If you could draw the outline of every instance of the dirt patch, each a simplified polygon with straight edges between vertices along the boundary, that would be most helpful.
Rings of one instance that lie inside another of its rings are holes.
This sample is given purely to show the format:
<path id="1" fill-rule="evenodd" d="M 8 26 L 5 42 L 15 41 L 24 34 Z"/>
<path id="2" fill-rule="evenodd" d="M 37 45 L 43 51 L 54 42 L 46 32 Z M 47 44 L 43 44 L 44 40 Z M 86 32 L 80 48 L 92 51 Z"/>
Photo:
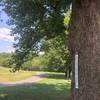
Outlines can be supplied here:
<path id="1" fill-rule="evenodd" d="M 42 74 L 38 75 L 36 75 L 31 77 L 24 80 L 13 82 L 2 82 L 0 83 L 0 87 L 4 87 L 13 86 L 24 84 L 35 83 L 41 80 L 46 76 Z"/>

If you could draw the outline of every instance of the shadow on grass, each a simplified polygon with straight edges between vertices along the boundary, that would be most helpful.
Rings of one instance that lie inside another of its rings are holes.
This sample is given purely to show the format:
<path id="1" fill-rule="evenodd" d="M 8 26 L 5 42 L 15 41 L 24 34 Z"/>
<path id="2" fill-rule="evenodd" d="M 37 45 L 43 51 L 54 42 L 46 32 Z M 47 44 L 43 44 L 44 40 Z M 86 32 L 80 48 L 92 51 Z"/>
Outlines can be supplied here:
<path id="1" fill-rule="evenodd" d="M 12 84 L 8 84 L 0 83 L 0 88 L 4 87 L 13 86 Z"/>
<path id="2" fill-rule="evenodd" d="M 60 73 L 56 74 L 55 73 L 49 74 L 48 72 L 45 76 L 45 77 L 53 79 L 66 79 L 66 76 L 63 74 L 58 74 Z"/>
<path id="3" fill-rule="evenodd" d="M 69 97 L 70 91 L 70 84 L 54 84 L 56 85 L 52 84 L 38 83 L 37 84 L 33 84 L 23 85 L 8 87 L 2 88 L 0 90 L 0 100 L 67 100 L 68 95 Z"/>

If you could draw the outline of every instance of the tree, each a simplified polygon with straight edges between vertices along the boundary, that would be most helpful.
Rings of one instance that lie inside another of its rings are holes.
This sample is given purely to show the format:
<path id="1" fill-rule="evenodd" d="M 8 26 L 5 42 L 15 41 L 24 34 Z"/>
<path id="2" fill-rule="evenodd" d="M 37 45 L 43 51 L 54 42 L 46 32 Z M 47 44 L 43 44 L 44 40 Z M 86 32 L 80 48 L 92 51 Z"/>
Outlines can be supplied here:
<path id="1" fill-rule="evenodd" d="M 72 15 L 70 25 L 70 47 L 72 52 L 73 58 L 74 59 L 74 56 L 76 52 L 78 53 L 79 57 L 79 89 L 75 88 L 75 70 L 74 63 L 73 64 L 73 70 L 72 87 L 72 91 L 71 100 L 100 100 L 100 11 L 100 1 L 98 0 L 73 0 L 72 9 Z M 72 61 L 74 62 L 74 60 Z"/>
<path id="2" fill-rule="evenodd" d="M 65 27 L 63 24 L 64 14 L 69 6 L 66 6 L 71 4 L 70 0 L 27 0 L 22 0 L 18 1 L 14 0 L 5 0 L 3 1 L 4 5 L 4 9 L 3 10 L 7 13 L 10 18 L 8 22 L 9 25 L 13 25 L 12 34 L 15 35 L 16 38 L 18 42 L 14 46 L 16 49 L 14 57 L 15 61 L 17 67 L 15 68 L 19 69 L 22 64 L 25 60 L 27 57 L 28 59 L 28 54 L 37 53 L 38 49 L 38 44 L 40 41 L 44 36 L 48 38 L 48 39 L 53 38 L 58 35 L 62 36 L 63 35 L 65 31 Z"/>
<path id="3" fill-rule="evenodd" d="M 48 68 L 47 70 L 52 71 L 66 72 L 65 73 L 66 77 L 69 78 L 71 77 L 71 59 L 70 52 L 68 48 L 68 40 L 69 42 L 68 35 L 68 30 L 66 29 L 65 33 L 61 36 L 57 36 L 48 40 L 47 38 L 43 38 L 41 44 L 42 42 L 41 50 L 42 48 L 45 53 L 45 57 L 46 55 L 47 60 L 46 60 Z M 64 23 L 65 27 L 68 27 L 69 23 L 69 21 L 71 12 L 70 10 L 65 14 Z"/>
<path id="4" fill-rule="evenodd" d="M 0 53 L 0 66 L 7 67 L 13 67 L 8 63 L 12 60 L 11 59 L 12 54 L 10 53 Z"/>
<path id="5" fill-rule="evenodd" d="M 74 61 L 74 57 L 76 52 L 78 52 L 79 58 L 79 87 L 77 90 L 75 87 L 75 78 L 74 63 L 73 64 L 72 90 L 72 96 L 71 100 L 100 100 L 100 60 L 99 62 L 100 56 L 100 6 L 100 1 L 98 0 L 73 0 L 72 7 L 72 14 L 70 28 L 70 46 L 72 53 L 73 59 L 73 63 Z M 66 0 L 42 0 L 42 3 L 41 0 L 28 0 L 30 1 L 24 0 L 19 0 L 21 1 L 13 0 L 6 0 L 5 4 L 6 4 L 5 10 L 10 17 L 11 17 L 10 24 L 16 24 L 16 27 L 14 28 L 13 33 L 15 34 L 19 33 L 20 37 L 19 40 L 20 40 L 16 47 L 18 48 L 16 52 L 18 54 L 16 58 L 17 58 L 17 62 L 20 63 L 20 59 L 21 60 L 26 57 L 27 53 L 32 50 L 38 48 L 34 48 L 40 39 L 40 37 L 42 37 L 45 35 L 37 33 L 48 33 L 44 36 L 46 36 L 49 38 L 53 37 L 59 33 L 63 35 L 61 30 L 65 31 L 63 25 L 62 27 L 63 12 L 67 6 L 67 4 L 71 4 Z M 43 21 L 43 24 L 39 23 Z M 48 32 L 48 29 L 52 29 L 50 30 Z M 46 15 L 45 17 L 42 15 Z M 35 15 L 32 14 L 36 13 L 35 14 Z M 39 13 L 42 12 L 44 13 Z M 18 61 L 19 58 L 19 62 Z"/>
<path id="6" fill-rule="evenodd" d="M 70 53 L 68 49 L 68 47 L 66 43 L 68 43 L 66 39 L 68 38 L 67 35 L 65 35 L 62 37 L 59 36 L 48 40 L 43 39 L 42 41 L 43 47 L 44 52 L 45 50 L 45 56 L 47 59 L 46 58 L 47 65 L 47 67 L 48 65 L 47 70 L 52 71 L 62 72 L 66 73 L 66 77 L 69 78 L 70 78 L 71 70 L 70 71 L 71 67 L 71 60 Z M 69 71 L 69 75 L 68 73 Z"/>

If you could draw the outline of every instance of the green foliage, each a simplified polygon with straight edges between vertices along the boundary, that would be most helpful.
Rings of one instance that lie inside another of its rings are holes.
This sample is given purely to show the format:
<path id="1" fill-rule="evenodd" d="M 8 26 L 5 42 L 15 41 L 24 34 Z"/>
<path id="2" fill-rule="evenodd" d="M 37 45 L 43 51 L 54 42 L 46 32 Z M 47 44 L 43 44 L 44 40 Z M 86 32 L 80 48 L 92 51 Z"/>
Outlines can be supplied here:
<path id="1" fill-rule="evenodd" d="M 44 40 L 43 42 L 45 46 L 44 47 L 46 51 L 44 52 L 46 52 L 45 55 L 48 68 L 47 70 L 52 71 L 67 72 L 65 71 L 69 70 L 69 67 L 71 67 L 71 60 L 70 53 L 68 49 L 68 47 L 66 47 L 66 42 L 65 44 L 66 40 L 64 38 L 64 41 L 61 37 L 58 37 L 51 39 L 47 41 Z"/>
<path id="2" fill-rule="evenodd" d="M 54 71 L 65 72 L 67 74 L 69 71 L 69 76 L 70 78 L 71 68 L 71 56 L 70 52 L 68 48 L 69 39 L 68 35 L 68 31 L 66 30 L 64 34 L 62 35 L 64 36 L 57 36 L 53 38 L 48 40 L 47 38 L 42 39 L 41 41 L 43 45 L 42 45 L 43 47 L 41 48 L 45 51 L 45 55 L 47 59 L 46 58 L 47 64 L 47 66 L 49 67 L 47 67 L 49 71 Z M 63 22 L 66 27 L 68 27 L 69 23 L 70 15 L 71 11 L 67 12 L 69 13 L 66 13 L 64 20 L 64 22 Z"/>
<path id="3" fill-rule="evenodd" d="M 46 68 L 45 63 L 45 56 L 44 58 L 41 54 L 41 56 L 37 56 L 33 58 L 28 60 L 22 64 L 22 69 L 27 70 L 45 70 L 45 66 Z M 12 54 L 10 53 L 0 53 L 0 66 L 2 66 L 8 68 L 14 68 L 15 66 L 15 64 L 12 64 L 13 60 L 12 58 Z M 12 71 L 13 71 L 13 70 L 12 69 Z"/>
<path id="4" fill-rule="evenodd" d="M 70 67 L 71 62 L 70 64 L 71 59 L 70 61 L 69 57 L 70 59 L 69 54 L 71 53 L 67 52 L 67 55 L 65 52 L 62 47 L 62 51 L 61 48 L 61 47 L 60 45 L 58 50 L 58 48 L 54 49 L 56 48 L 52 45 L 50 48 L 50 50 L 43 55 L 41 55 L 34 57 L 34 58 L 27 61 L 22 64 L 22 68 L 20 69 L 33 71 L 37 70 L 38 72 L 39 70 L 44 71 L 53 71 L 60 72 L 64 72 L 68 71 L 71 66 Z M 13 68 L 15 67 L 14 64 L 12 65 L 8 62 L 11 61 L 12 61 L 12 57 L 10 56 L 13 54 L 7 53 L 1 53 L 0 56 L 0 66 Z M 54 42 L 54 40 L 49 40 L 52 42 Z M 65 57 L 65 53 L 66 55 Z"/>
<path id="5" fill-rule="evenodd" d="M 0 53 L 0 66 L 9 67 L 11 67 L 10 63 L 9 63 L 11 59 L 12 54 L 8 53 Z"/>
<path id="6" fill-rule="evenodd" d="M 67 31 L 62 35 L 64 36 L 57 36 L 48 40 L 46 37 L 44 38 L 40 41 L 42 45 L 41 46 L 41 52 L 42 50 L 46 53 L 42 56 L 40 56 L 34 57 L 32 61 L 25 62 L 23 66 L 24 69 L 33 70 L 43 70 L 50 71 L 65 72 L 67 75 L 69 72 L 69 76 L 66 77 L 70 77 L 71 69 L 71 55 L 68 49 L 68 33 Z M 65 16 L 64 20 L 64 24 L 67 28 L 69 21 L 69 17 L 71 12 L 69 11 Z"/>
<path id="7" fill-rule="evenodd" d="M 43 71 L 47 70 L 46 59 L 44 55 L 39 56 L 35 57 L 34 58 L 30 60 L 23 63 L 22 68 L 22 69 L 27 70 L 32 70 L 30 71 L 34 70 L 32 71 L 37 70 L 39 71 L 39 70 Z"/>
<path id="8" fill-rule="evenodd" d="M 3 1 L 4 5 L 4 10 L 8 15 L 10 18 L 8 22 L 9 25 L 13 25 L 12 33 L 16 38 L 17 42 L 18 40 L 17 44 L 14 45 L 16 49 L 16 51 L 14 57 L 17 68 L 18 70 L 24 61 L 25 63 L 25 59 L 27 59 L 29 54 L 37 53 L 38 50 L 39 52 L 39 48 L 38 43 L 45 37 L 48 39 L 55 38 L 53 37 L 59 36 L 63 36 L 65 33 L 65 27 L 63 23 L 64 17 L 64 13 L 68 10 L 69 6 L 70 8 L 71 0 L 27 0 L 5 0 Z"/>

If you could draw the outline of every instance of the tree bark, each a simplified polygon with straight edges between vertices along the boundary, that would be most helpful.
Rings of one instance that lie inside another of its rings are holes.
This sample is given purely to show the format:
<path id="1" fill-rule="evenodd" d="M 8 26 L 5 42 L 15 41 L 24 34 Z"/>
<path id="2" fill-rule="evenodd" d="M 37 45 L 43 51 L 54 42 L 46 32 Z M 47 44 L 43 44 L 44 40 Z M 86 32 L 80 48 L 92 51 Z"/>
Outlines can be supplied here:
<path id="1" fill-rule="evenodd" d="M 72 75 L 72 83 L 71 96 L 71 100 L 100 100 L 100 0 L 73 0 L 72 9 L 72 14 L 70 24 L 70 47 L 73 57 Z M 75 87 L 75 75 L 74 62 L 74 58 L 75 52 L 78 52 L 79 56 L 79 66 L 78 64 L 79 70 L 79 87 L 77 90 Z"/>

